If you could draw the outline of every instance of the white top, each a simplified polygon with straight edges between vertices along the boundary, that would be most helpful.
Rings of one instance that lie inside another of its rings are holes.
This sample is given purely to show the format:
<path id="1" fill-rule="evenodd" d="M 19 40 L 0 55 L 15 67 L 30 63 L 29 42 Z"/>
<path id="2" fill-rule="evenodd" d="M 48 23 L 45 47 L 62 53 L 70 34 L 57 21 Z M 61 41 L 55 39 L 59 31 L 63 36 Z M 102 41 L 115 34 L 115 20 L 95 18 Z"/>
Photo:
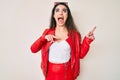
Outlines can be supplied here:
<path id="1" fill-rule="evenodd" d="M 63 41 L 57 42 L 57 41 L 52 44 L 49 49 L 49 61 L 53 63 L 63 63 L 68 62 L 70 58 L 70 54 L 71 50 L 70 46 L 66 40 L 61 40 Z"/>

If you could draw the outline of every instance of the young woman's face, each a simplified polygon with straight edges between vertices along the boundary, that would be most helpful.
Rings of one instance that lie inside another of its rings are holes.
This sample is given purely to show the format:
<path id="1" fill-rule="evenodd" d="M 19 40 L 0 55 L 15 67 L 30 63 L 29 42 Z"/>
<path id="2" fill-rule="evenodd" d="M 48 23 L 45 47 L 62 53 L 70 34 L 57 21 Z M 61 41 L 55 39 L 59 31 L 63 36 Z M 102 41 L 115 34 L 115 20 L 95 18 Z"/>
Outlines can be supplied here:
<path id="1" fill-rule="evenodd" d="M 55 8 L 54 17 L 56 21 L 56 25 L 59 26 L 65 26 L 66 21 L 68 16 L 68 12 L 67 8 L 63 5 L 59 5 Z"/>

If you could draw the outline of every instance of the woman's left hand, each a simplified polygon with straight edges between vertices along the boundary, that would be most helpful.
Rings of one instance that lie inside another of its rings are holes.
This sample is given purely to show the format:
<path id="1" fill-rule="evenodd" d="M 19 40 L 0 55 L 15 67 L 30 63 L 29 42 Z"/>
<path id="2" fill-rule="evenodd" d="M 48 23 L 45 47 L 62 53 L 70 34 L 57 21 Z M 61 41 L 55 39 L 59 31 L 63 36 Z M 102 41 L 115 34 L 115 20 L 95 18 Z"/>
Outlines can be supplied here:
<path id="1" fill-rule="evenodd" d="M 93 32 L 95 31 L 96 27 L 96 26 L 90 31 L 89 32 L 86 36 L 88 38 L 94 40 L 95 38 Z"/>

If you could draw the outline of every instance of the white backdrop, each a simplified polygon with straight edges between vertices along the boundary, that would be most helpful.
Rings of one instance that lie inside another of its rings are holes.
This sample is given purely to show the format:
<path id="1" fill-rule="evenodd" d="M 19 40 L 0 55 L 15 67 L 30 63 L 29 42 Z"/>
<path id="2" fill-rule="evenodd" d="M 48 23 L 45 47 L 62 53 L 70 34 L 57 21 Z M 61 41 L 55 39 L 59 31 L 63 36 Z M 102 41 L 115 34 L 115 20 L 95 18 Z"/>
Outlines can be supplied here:
<path id="1" fill-rule="evenodd" d="M 0 80 L 44 80 L 43 74 L 42 74 L 40 66 L 41 58 L 40 51 L 36 54 L 32 54 L 30 50 L 30 47 L 33 42 L 40 36 L 45 28 L 48 28 L 51 12 L 51 10 L 53 6 L 55 1 L 60 1 L 58 0 L 0 0 Z M 91 44 L 91 48 L 88 54 L 85 58 L 81 60 L 81 76 L 79 76 L 77 80 L 120 80 L 120 48 L 119 49 L 120 41 L 119 31 L 120 29 L 120 0 L 61 0 L 64 1 L 68 1 L 69 6 L 76 24 L 83 37 L 88 33 L 88 31 L 92 29 L 95 24 L 97 27 L 95 34 L 96 38 L 94 42 Z"/>

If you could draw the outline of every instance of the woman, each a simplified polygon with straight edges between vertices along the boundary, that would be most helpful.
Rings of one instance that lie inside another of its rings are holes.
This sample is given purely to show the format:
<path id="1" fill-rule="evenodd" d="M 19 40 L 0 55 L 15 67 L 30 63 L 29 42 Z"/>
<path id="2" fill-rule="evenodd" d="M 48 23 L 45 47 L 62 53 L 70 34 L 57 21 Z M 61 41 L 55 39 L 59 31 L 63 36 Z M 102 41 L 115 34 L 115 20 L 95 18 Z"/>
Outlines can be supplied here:
<path id="1" fill-rule="evenodd" d="M 88 33 L 85 37 L 81 43 L 81 36 L 78 30 L 77 30 L 75 25 L 69 8 L 67 4 L 63 2 L 58 2 L 60 3 L 55 4 L 52 11 L 51 20 L 49 29 L 47 29 L 43 32 L 42 36 L 33 43 L 31 47 L 31 51 L 34 53 L 39 52 L 37 51 L 41 50 L 42 58 L 41 66 L 43 73 L 45 77 L 45 80 L 75 80 L 79 74 L 80 72 L 80 59 L 84 58 L 84 57 L 87 53 L 88 52 L 90 43 L 94 40 L 94 38 L 93 31 L 94 31 L 96 27 L 92 28 L 94 29 Z"/>

